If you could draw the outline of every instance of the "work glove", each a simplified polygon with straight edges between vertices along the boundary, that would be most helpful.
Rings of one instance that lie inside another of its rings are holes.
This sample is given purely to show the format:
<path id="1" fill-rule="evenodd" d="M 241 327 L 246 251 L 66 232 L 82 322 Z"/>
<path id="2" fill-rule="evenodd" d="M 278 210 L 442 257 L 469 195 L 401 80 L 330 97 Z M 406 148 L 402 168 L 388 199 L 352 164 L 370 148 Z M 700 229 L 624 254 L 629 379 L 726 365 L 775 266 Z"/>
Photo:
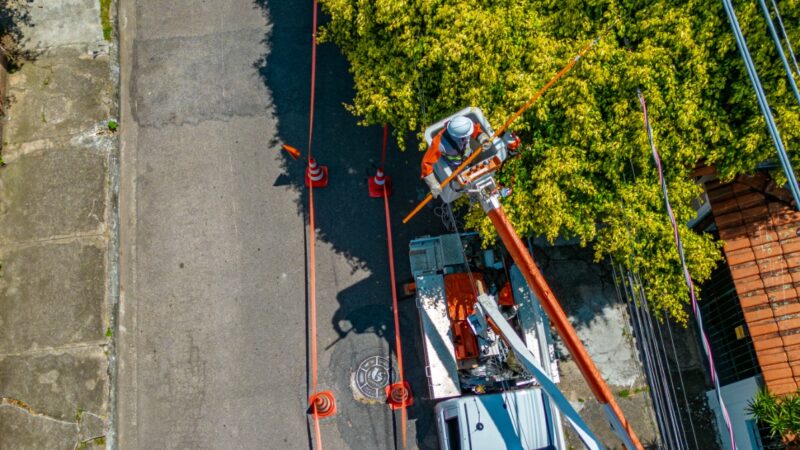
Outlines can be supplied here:
<path id="1" fill-rule="evenodd" d="M 481 151 L 485 153 L 486 152 L 490 151 L 492 146 L 492 142 L 489 136 L 485 133 L 481 133 L 477 138 L 481 146 Z"/>
<path id="2" fill-rule="evenodd" d="M 438 181 L 433 173 L 431 173 L 423 178 L 426 183 L 430 189 L 433 198 L 437 198 L 441 195 L 442 191 Z"/>

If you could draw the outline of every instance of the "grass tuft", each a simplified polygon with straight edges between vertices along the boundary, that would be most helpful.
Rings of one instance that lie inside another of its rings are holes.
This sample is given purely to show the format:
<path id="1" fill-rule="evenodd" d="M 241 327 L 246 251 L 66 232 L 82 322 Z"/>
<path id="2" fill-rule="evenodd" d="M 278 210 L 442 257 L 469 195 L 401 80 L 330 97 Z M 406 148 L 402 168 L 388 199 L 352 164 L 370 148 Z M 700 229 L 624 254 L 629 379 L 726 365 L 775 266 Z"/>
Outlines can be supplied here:
<path id="1" fill-rule="evenodd" d="M 100 0 L 100 7 L 101 21 L 104 39 L 110 42 L 112 39 L 112 34 L 113 30 L 111 22 L 110 12 L 111 0 Z"/>

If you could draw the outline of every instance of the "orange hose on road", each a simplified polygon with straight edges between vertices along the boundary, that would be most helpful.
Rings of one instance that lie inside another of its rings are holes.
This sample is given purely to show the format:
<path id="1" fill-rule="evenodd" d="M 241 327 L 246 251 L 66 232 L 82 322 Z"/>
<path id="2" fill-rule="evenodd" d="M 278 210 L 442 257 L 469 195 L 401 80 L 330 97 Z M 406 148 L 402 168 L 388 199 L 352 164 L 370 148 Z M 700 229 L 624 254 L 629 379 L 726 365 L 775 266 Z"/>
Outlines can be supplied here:
<path id="1" fill-rule="evenodd" d="M 390 272 L 390 285 L 392 293 L 392 298 L 395 333 L 395 344 L 398 363 L 399 381 L 402 385 L 404 381 L 404 375 L 402 349 L 400 330 L 398 304 L 394 263 L 393 244 L 390 217 L 390 211 L 387 192 L 386 191 L 386 185 L 384 185 L 384 201 L 388 248 Z M 407 434 L 407 409 L 404 405 L 401 409 L 402 444 L 404 449 L 406 448 Z"/>
<path id="2" fill-rule="evenodd" d="M 600 403 L 609 406 L 637 449 L 643 449 L 641 444 L 599 371 L 587 351 L 548 284 L 536 265 L 531 255 L 517 234 L 504 212 L 502 206 L 487 211 L 487 213 L 506 248 L 521 271 L 528 284 L 539 299 L 541 305 L 569 351 L 596 398 Z"/>
<path id="3" fill-rule="evenodd" d="M 402 348 L 399 319 L 398 301 L 397 297 L 392 235 L 390 210 L 386 185 L 384 183 L 383 190 L 383 195 L 387 236 L 390 276 L 390 285 L 392 293 L 393 316 L 394 320 L 395 336 L 395 345 L 398 363 L 399 381 L 402 385 L 404 381 L 404 376 Z M 407 413 L 405 405 L 401 410 L 402 443 L 404 450 L 407 445 Z M 384 125 L 381 168 L 383 169 L 385 162 L 387 145 L 388 125 Z"/>
<path id="4" fill-rule="evenodd" d="M 312 385 L 311 393 L 308 397 L 308 403 L 311 404 L 311 396 L 317 392 L 318 388 L 317 322 L 316 311 L 316 290 L 315 219 L 313 189 L 313 183 L 309 183 L 309 231 L 310 235 L 309 244 L 309 282 L 310 346 L 311 369 Z M 318 7 L 317 0 L 313 1 L 313 23 L 311 69 L 310 94 L 309 128 L 308 137 L 308 165 L 312 163 L 312 153 L 313 131 L 315 99 L 316 63 L 316 36 L 318 20 L 317 13 Z M 316 448 L 323 450 L 318 414 L 312 413 L 314 427 Z"/>

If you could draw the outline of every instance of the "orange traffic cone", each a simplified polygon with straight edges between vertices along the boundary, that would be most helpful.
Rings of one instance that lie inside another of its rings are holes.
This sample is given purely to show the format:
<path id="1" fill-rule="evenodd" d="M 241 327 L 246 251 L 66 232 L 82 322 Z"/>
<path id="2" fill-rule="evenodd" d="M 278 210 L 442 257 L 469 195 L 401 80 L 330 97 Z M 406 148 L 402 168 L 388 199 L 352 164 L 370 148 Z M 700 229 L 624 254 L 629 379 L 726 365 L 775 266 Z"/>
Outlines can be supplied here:
<path id="1" fill-rule="evenodd" d="M 409 385 L 407 381 L 403 381 L 402 383 L 395 383 L 385 387 L 385 391 L 387 398 L 387 402 L 393 410 L 409 407 L 415 403 Z"/>
<path id="2" fill-rule="evenodd" d="M 382 168 L 378 168 L 376 175 L 368 179 L 368 184 L 369 196 L 375 198 L 383 197 L 385 188 L 387 196 L 390 196 L 392 192 L 392 187 L 390 177 L 385 175 Z"/>
<path id="3" fill-rule="evenodd" d="M 309 412 L 319 418 L 323 418 L 333 416 L 336 412 L 336 404 L 335 399 L 331 391 L 321 391 L 311 396 L 310 401 Z"/>
<path id="4" fill-rule="evenodd" d="M 285 143 L 282 147 L 289 155 L 293 160 L 297 160 L 300 155 L 301 154 L 299 150 Z"/>
<path id="5" fill-rule="evenodd" d="M 305 183 L 306 187 L 312 186 L 316 188 L 324 187 L 328 185 L 328 167 L 324 166 L 318 165 L 314 159 L 310 157 L 310 161 L 306 171 Z"/>

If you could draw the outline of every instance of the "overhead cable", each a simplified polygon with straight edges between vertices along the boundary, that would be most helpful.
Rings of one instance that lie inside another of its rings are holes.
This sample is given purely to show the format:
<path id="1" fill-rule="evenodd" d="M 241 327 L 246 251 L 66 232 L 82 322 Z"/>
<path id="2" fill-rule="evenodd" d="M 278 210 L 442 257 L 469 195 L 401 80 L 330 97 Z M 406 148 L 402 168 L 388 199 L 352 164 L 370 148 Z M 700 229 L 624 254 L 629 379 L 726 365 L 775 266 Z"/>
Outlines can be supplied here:
<path id="1" fill-rule="evenodd" d="M 692 309 L 696 322 L 701 342 L 709 363 L 709 371 L 730 440 L 732 450 L 737 448 L 733 429 L 730 417 L 724 402 L 711 348 L 703 324 L 702 315 L 697 301 L 693 282 L 686 263 L 684 250 L 680 237 L 676 220 L 669 200 L 667 186 L 663 173 L 660 157 L 656 148 L 648 115 L 646 103 L 642 93 L 639 89 L 638 95 L 643 114 L 644 123 L 649 143 L 659 178 L 665 206 L 673 231 L 673 235 L 677 248 L 685 281 L 689 292 Z"/>
<path id="2" fill-rule="evenodd" d="M 788 62 L 781 42 L 773 23 L 770 12 L 764 0 L 759 0 L 760 5 L 771 35 L 774 42 L 788 79 L 793 93 L 798 103 L 800 107 L 800 94 L 791 69 Z"/>
<path id="3" fill-rule="evenodd" d="M 797 59 L 795 55 L 789 39 L 787 34 L 779 11 L 777 5 L 776 0 L 771 0 L 771 1 L 779 27 L 783 36 L 783 38 L 786 43 L 797 76 L 800 76 L 800 67 L 798 67 Z"/>
<path id="4" fill-rule="evenodd" d="M 795 202 L 795 206 L 800 211 L 800 190 L 789 158 L 785 150 L 784 145 L 777 127 L 762 86 L 749 52 L 746 41 L 743 35 L 734 9 L 731 0 L 722 0 L 723 4 L 732 27 L 739 50 L 746 67 L 749 77 L 754 88 L 759 105 L 766 122 L 769 131 L 777 151 L 778 156 L 788 181 L 789 187 Z"/>

